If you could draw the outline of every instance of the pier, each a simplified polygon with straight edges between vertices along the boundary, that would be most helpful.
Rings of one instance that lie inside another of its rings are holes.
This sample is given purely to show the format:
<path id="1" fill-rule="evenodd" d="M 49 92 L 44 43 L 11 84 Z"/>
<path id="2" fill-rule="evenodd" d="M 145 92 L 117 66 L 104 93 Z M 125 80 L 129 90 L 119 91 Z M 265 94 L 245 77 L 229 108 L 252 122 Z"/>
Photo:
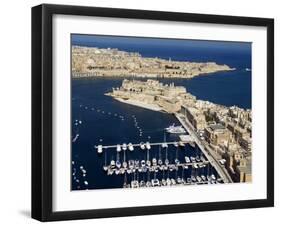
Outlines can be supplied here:
<path id="1" fill-rule="evenodd" d="M 160 146 L 167 145 L 177 145 L 181 146 L 182 144 L 193 143 L 194 141 L 191 137 L 186 141 L 182 141 L 176 142 L 178 141 L 172 142 L 161 142 L 153 143 L 149 143 L 150 146 L 157 146 L 162 145 Z M 117 145 L 119 144 L 115 145 L 96 145 L 95 148 L 100 148 L 104 149 L 117 148 L 119 146 L 123 146 L 122 145 Z M 142 145 L 146 145 L 148 143 L 140 143 L 138 144 L 126 144 L 126 146 L 141 147 Z M 187 134 L 186 136 L 188 136 Z"/>
<path id="2" fill-rule="evenodd" d="M 96 145 L 97 153 L 100 154 L 104 153 L 104 160 L 103 171 L 109 176 L 119 175 L 124 177 L 123 187 L 126 188 L 154 187 L 161 186 L 188 185 L 216 184 L 220 183 L 224 183 L 224 179 L 220 177 L 216 178 L 212 171 L 212 165 L 209 160 L 205 158 L 202 151 L 200 155 L 190 156 L 184 155 L 184 160 L 180 161 L 178 158 L 178 150 L 185 151 L 186 149 L 186 144 L 195 145 L 195 139 L 190 135 L 180 135 L 180 141 L 168 142 L 155 142 L 157 143 L 142 142 L 138 144 L 126 143 L 114 145 Z M 145 154 L 146 158 L 131 159 L 126 159 L 126 151 L 131 152 L 135 151 L 135 148 Z M 159 146 L 159 151 L 161 150 L 166 152 L 166 157 L 161 158 L 160 153 L 158 157 L 149 158 L 150 149 L 154 146 Z M 170 146 L 176 147 L 176 156 L 172 160 L 168 158 L 168 147 Z M 107 152 L 111 149 L 116 150 L 116 158 L 110 160 L 108 164 L 107 159 Z M 190 172 L 189 176 L 184 176 L 184 174 L 189 171 Z M 120 155 L 121 151 L 123 154 L 123 159 Z M 139 180 L 141 176 L 144 180 Z"/>

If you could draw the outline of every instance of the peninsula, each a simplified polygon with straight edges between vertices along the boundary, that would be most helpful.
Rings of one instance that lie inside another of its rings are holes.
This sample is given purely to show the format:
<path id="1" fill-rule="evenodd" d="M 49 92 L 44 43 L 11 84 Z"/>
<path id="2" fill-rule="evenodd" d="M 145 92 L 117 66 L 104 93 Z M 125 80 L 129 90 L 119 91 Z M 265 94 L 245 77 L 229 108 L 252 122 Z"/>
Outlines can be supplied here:
<path id="1" fill-rule="evenodd" d="M 110 48 L 105 49 L 93 47 L 76 46 L 72 46 L 72 74 L 73 78 L 86 77 L 115 77 L 158 78 L 192 78 L 196 76 L 208 74 L 223 71 L 236 70 L 226 65 L 219 65 L 214 62 L 200 62 L 202 63 L 194 62 L 176 61 L 169 59 L 165 59 L 146 57 L 141 56 L 138 52 L 131 52 L 121 51 L 115 48 L 114 49 Z"/>
<path id="2" fill-rule="evenodd" d="M 182 86 L 175 86 L 174 83 L 164 84 L 156 80 L 148 79 L 147 81 L 131 80 L 124 79 L 122 83 L 121 87 L 113 88 L 112 92 L 105 93 L 117 100 L 125 103 L 135 105 L 157 111 L 163 111 L 169 113 L 174 114 L 196 142 L 200 148 L 206 155 L 210 162 L 214 164 L 221 175 L 225 175 L 225 181 L 244 182 L 252 182 L 251 169 L 252 149 L 251 147 L 252 143 L 252 113 L 250 109 L 243 109 L 236 106 L 228 107 L 212 103 L 208 101 L 197 100 L 195 96 L 187 92 L 186 88 Z"/>

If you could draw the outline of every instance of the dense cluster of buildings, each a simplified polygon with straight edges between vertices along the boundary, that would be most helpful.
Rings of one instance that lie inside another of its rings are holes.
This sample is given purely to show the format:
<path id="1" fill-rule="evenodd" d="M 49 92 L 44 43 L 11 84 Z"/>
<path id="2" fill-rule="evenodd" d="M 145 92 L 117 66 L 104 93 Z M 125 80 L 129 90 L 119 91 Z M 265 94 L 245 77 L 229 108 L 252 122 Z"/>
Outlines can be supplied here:
<path id="1" fill-rule="evenodd" d="M 142 57 L 139 53 L 133 52 L 127 52 L 109 48 L 105 49 L 90 47 L 72 46 L 72 73 L 73 77 L 102 76 L 107 76 L 114 77 L 119 76 L 126 77 L 148 77 L 152 78 L 163 77 L 192 78 L 201 74 L 213 73 L 213 72 L 233 70 L 233 69 L 226 65 L 219 65 L 214 62 L 199 63 L 191 62 L 174 61 L 158 58 Z"/>
<path id="2" fill-rule="evenodd" d="M 197 100 L 196 97 L 187 92 L 185 87 L 180 86 L 176 86 L 172 83 L 168 85 L 155 80 L 150 79 L 146 81 L 130 80 L 125 79 L 121 87 L 113 88 L 112 92 L 108 94 L 119 100 L 126 101 L 131 104 L 137 102 L 152 108 L 157 107 L 168 113 L 175 113 L 183 115 L 192 125 L 202 141 L 217 157 L 217 159 L 225 159 L 225 165 L 234 182 L 251 182 L 251 162 L 252 154 L 251 150 L 252 134 L 252 115 L 251 110 L 239 108 L 235 106 L 229 107 L 215 104 L 208 101 Z"/>

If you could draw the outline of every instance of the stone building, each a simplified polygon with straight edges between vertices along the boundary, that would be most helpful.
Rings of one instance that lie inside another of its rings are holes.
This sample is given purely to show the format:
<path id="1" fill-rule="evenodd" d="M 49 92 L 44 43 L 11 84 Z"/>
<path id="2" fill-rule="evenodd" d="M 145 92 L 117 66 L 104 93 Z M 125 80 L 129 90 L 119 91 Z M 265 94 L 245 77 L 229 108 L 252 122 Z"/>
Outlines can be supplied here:
<path id="1" fill-rule="evenodd" d="M 194 128 L 196 128 L 198 130 L 204 130 L 207 124 L 204 113 L 196 108 L 192 107 L 188 107 L 187 105 L 182 105 L 181 108 L 181 113 L 190 121 Z"/>
<path id="2" fill-rule="evenodd" d="M 216 145 L 223 144 L 227 144 L 227 143 L 230 139 L 230 133 L 223 125 L 219 124 L 214 124 L 216 125 L 210 125 L 210 126 L 205 128 L 205 137 L 207 141 L 211 144 Z"/>

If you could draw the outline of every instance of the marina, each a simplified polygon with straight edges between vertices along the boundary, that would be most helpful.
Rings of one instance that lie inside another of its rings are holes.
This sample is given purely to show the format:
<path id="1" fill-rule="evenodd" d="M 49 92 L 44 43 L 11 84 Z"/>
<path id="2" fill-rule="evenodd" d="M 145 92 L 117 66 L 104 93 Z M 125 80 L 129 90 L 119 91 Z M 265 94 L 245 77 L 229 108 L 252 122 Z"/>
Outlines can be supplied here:
<path id="1" fill-rule="evenodd" d="M 180 141 L 178 142 L 164 142 L 156 143 L 142 142 L 139 144 L 126 143 L 114 145 L 99 145 L 95 146 L 96 150 L 100 157 L 104 156 L 104 162 L 103 169 L 107 176 L 118 175 L 124 178 L 123 188 L 153 187 L 160 186 L 167 186 L 205 184 L 213 184 L 224 183 L 223 179 L 219 177 L 217 178 L 210 170 L 210 163 L 201 152 L 198 156 L 184 156 L 182 163 L 178 157 L 178 152 L 185 152 L 186 149 L 189 142 Z M 132 152 L 135 151 L 144 152 L 145 159 L 126 159 L 126 152 Z M 169 146 L 173 146 L 176 150 L 175 158 L 171 160 L 168 157 L 168 150 Z M 156 157 L 150 158 L 150 151 L 153 146 L 159 149 L 158 160 Z M 107 159 L 107 156 L 110 149 L 116 150 L 116 159 L 111 158 L 109 163 Z M 190 177 L 186 176 L 186 171 L 190 170 Z"/>

